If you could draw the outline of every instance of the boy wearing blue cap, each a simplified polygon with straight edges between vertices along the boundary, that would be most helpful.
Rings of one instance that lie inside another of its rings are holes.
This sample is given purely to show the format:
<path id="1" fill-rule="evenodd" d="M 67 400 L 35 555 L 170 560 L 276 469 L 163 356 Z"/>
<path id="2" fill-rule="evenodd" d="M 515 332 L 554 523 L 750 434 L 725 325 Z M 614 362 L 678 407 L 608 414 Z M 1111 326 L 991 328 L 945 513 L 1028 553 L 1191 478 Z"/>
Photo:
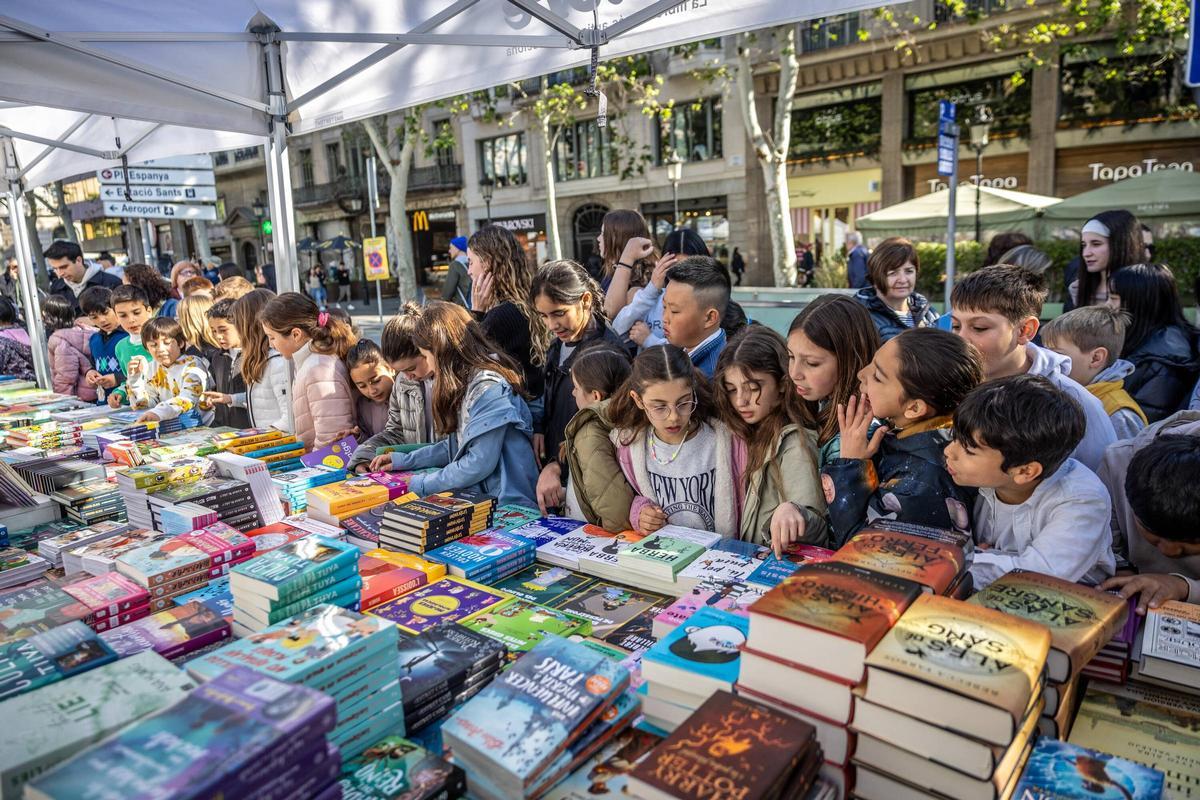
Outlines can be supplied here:
<path id="1" fill-rule="evenodd" d="M 451 239 L 449 250 L 451 260 L 448 267 L 447 274 L 443 282 L 441 296 L 444 301 L 454 302 L 470 310 L 471 282 L 467 269 L 467 238 L 462 236 L 457 236 Z"/>

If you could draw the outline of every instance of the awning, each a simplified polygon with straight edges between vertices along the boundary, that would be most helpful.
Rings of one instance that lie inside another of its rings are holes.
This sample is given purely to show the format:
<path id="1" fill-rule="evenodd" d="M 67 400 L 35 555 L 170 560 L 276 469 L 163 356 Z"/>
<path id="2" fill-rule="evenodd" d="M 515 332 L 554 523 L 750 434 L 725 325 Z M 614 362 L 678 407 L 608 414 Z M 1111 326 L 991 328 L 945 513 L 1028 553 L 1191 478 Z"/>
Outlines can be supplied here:
<path id="1" fill-rule="evenodd" d="M 908 200 L 879 210 L 858 218 L 855 225 L 858 230 L 871 235 L 894 235 L 918 238 L 940 237 L 944 240 L 949 211 L 948 191 L 942 190 Z M 1007 230 L 1026 230 L 1031 233 L 1035 222 L 1049 209 L 1062 202 L 1059 198 L 988 187 L 978 187 L 981 226 L 994 229 L 1001 227 Z M 956 194 L 956 223 L 959 231 L 973 230 L 976 209 L 976 186 L 960 186 Z"/>

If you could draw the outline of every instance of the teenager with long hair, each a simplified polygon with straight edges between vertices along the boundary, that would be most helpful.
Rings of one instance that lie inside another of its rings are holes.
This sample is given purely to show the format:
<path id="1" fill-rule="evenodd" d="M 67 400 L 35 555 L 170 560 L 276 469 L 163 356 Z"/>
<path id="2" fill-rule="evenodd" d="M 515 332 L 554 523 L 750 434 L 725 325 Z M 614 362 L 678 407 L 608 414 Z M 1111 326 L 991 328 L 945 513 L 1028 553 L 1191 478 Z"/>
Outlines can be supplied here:
<path id="1" fill-rule="evenodd" d="M 222 404 L 245 409 L 249 419 L 249 426 L 256 428 L 272 427 L 289 433 L 294 431 L 291 378 L 287 360 L 277 351 L 271 348 L 268 337 L 260 321 L 263 309 L 276 294 L 266 289 L 256 289 L 235 300 L 231 309 L 232 321 L 239 340 L 239 349 L 235 352 L 231 372 L 240 374 L 245 387 L 244 391 L 231 393 L 207 392 L 205 397 L 209 403 Z"/>
<path id="2" fill-rule="evenodd" d="M 153 316 L 175 317 L 177 312 L 178 299 L 172 296 L 172 287 L 152 265 L 138 263 L 127 265 L 121 278 L 123 284 L 138 287 L 145 295 L 147 301 L 153 312 Z"/>
<path id="3" fill-rule="evenodd" d="M 1125 209 L 1103 211 L 1086 221 L 1081 230 L 1080 249 L 1082 268 L 1068 287 L 1071 308 L 1106 303 L 1110 277 L 1126 267 L 1143 262 L 1145 249 L 1141 226 L 1136 217 Z"/>
<path id="4" fill-rule="evenodd" d="M 598 250 L 603 262 L 603 279 L 600 285 L 605 289 L 604 311 L 611 320 L 632 300 L 636 290 L 646 285 L 659 257 L 645 219 L 638 212 L 627 209 L 614 209 L 604 216 L 598 241 Z"/>
<path id="5" fill-rule="evenodd" d="M 437 301 L 427 304 L 412 339 L 433 371 L 432 414 L 437 434 L 446 438 L 410 453 L 382 454 L 372 461 L 371 470 L 434 470 L 411 477 L 408 490 L 422 496 L 442 491 L 461 490 L 479 491 L 497 498 L 498 503 L 536 507 L 535 478 L 537 472 L 532 449 L 532 419 L 522 392 L 522 379 L 517 362 L 496 350 L 480 325 L 463 313 L 463 309 L 455 304 Z"/>

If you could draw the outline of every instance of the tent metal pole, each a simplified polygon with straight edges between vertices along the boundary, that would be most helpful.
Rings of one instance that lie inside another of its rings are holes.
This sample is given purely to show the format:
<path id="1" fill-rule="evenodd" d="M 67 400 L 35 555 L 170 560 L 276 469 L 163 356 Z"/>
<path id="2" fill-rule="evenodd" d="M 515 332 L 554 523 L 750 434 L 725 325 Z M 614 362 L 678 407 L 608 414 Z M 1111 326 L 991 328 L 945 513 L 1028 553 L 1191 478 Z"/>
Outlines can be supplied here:
<path id="1" fill-rule="evenodd" d="M 301 41 L 394 44 L 427 44 L 473 46 L 539 47 L 563 49 L 574 49 L 579 46 L 567 38 L 558 36 L 529 35 L 449 34 L 418 33 L 396 34 L 371 33 L 282 32 L 275 37 L 281 41 Z"/>
<path id="2" fill-rule="evenodd" d="M 0 136 L 0 160 L 3 164 L 6 182 L 8 212 L 15 253 L 19 263 L 21 296 L 27 330 L 30 340 L 34 369 L 38 384 L 43 389 L 51 389 L 51 374 L 45 330 L 36 293 L 37 287 L 32 251 L 24 218 L 24 195 L 18 173 L 18 161 L 12 139 L 6 136 Z"/>
<path id="3" fill-rule="evenodd" d="M 287 142 L 286 101 L 282 50 L 279 41 L 267 41 L 262 47 L 265 60 L 268 103 L 272 114 L 271 129 L 265 148 L 268 196 L 272 225 L 272 236 L 277 289 L 281 292 L 298 291 L 300 286 L 294 229 L 294 210 Z"/>
<path id="4" fill-rule="evenodd" d="M 327 93 L 355 75 L 382 61 L 406 45 L 400 43 L 387 45 L 374 52 L 300 96 L 287 103 L 286 112 L 291 113 L 313 99 Z M 447 20 L 452 18 L 477 4 L 481 0 L 457 0 L 448 7 L 414 28 L 410 33 L 428 33 Z"/>
<path id="5" fill-rule="evenodd" d="M 257 40 L 253 33 L 230 32 L 157 32 L 123 31 L 111 32 L 81 31 L 59 31 L 57 35 L 78 42 L 88 42 L 131 43 L 136 42 L 163 43 L 240 42 L 253 43 Z M 0 32 L 0 42 L 13 41 L 30 42 L 29 36 L 16 32 Z"/>
<path id="6" fill-rule="evenodd" d="M 26 164 L 18 173 L 18 178 L 22 178 L 39 163 L 56 149 L 58 145 L 50 145 Z M 93 114 L 86 114 L 69 127 L 65 132 L 58 137 L 59 143 L 63 142 L 73 134 L 76 130 L 93 117 Z"/>
<path id="7" fill-rule="evenodd" d="M 157 123 L 138 136 L 132 141 L 120 147 L 118 152 L 119 156 L 125 156 L 134 148 L 141 144 L 147 138 L 158 130 L 163 127 L 163 123 Z"/>
<path id="8" fill-rule="evenodd" d="M 79 145 L 71 144 L 53 139 L 24 133 L 0 126 L 0 136 L 9 137 L 46 145 L 55 149 L 63 149 L 103 159 L 109 158 L 111 151 L 105 151 Z"/>
<path id="9" fill-rule="evenodd" d="M 573 41 L 583 45 L 583 35 L 582 30 L 561 16 L 540 5 L 538 0 L 507 0 L 510 4 L 517 7 L 546 24 L 553 29 L 565 35 Z"/>
<path id="10" fill-rule="evenodd" d="M 660 14 L 671 8 L 679 5 L 678 0 L 657 0 L 651 4 L 624 17 L 600 32 L 606 41 L 610 41 L 614 38 L 623 34 L 649 21 Z"/>

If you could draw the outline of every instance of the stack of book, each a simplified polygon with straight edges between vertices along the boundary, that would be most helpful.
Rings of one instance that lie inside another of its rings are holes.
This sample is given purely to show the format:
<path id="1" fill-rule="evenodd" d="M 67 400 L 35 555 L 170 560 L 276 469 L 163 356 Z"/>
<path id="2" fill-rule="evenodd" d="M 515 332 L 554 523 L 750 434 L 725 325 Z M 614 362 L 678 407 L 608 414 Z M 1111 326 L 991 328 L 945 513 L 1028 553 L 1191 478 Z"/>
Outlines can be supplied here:
<path id="1" fill-rule="evenodd" d="M 186 669 L 199 680 L 210 681 L 236 665 L 249 666 L 264 674 L 326 693 L 337 703 L 337 725 L 329 739 L 349 759 L 386 734 L 403 734 L 403 711 L 396 666 L 398 639 L 396 627 L 386 622 L 332 605 L 320 605 L 261 631 L 230 642 L 187 663 Z"/>
<path id="2" fill-rule="evenodd" d="M 374 481 L 388 490 L 388 500 L 395 500 L 409 493 L 408 487 L 412 476 L 417 473 L 406 471 L 398 471 L 396 472 L 375 472 L 365 473 L 361 477 Z"/>
<path id="3" fill-rule="evenodd" d="M 27 781 L 141 718 L 177 703 L 197 684 L 172 664 L 153 652 L 145 652 L 100 667 L 0 703 L 0 774 L 0 789 L 5 800 L 19 798 Z"/>
<path id="4" fill-rule="evenodd" d="M 7 432 L 5 442 L 10 447 L 35 447 L 46 449 L 82 443 L 82 425 L 75 423 L 61 423 L 53 421 L 47 421 L 42 423 L 12 429 Z"/>
<path id="5" fill-rule="evenodd" d="M 643 534 L 632 531 L 612 533 L 593 525 L 585 524 L 576 529 L 541 545 L 537 549 L 537 559 L 541 562 L 612 580 L 621 580 L 621 573 L 618 560 L 621 547 L 633 544 L 644 538 Z"/>
<path id="6" fill-rule="evenodd" d="M 1125 622 L 1116 632 L 1112 638 L 1081 670 L 1081 675 L 1086 678 L 1122 684 L 1128 680 L 1132 671 L 1134 652 L 1141 641 L 1141 629 L 1144 618 L 1135 612 L 1139 597 L 1133 596 L 1128 599 Z"/>
<path id="7" fill-rule="evenodd" d="M 1017 571 L 1004 575 L 970 598 L 969 602 L 1036 622 L 1050 628 L 1051 648 L 1048 656 L 1043 715 L 1037 724 L 1042 735 L 1063 739 L 1068 735 L 1080 681 L 1080 672 L 1125 622 L 1128 604 L 1118 596 L 1040 573 Z"/>
<path id="8" fill-rule="evenodd" d="M 638 689 L 647 722 L 664 731 L 673 731 L 696 711 L 717 691 L 732 692 L 738 682 L 741 646 L 745 643 L 750 624 L 747 617 L 711 608 L 702 608 L 643 653 L 641 658 L 643 683 Z"/>
<path id="9" fill-rule="evenodd" d="M 343 520 L 388 502 L 389 498 L 388 489 L 380 484 L 367 478 L 356 477 L 337 483 L 332 483 L 308 490 L 306 512 L 309 517 L 332 525 L 340 525 Z"/>
<path id="10" fill-rule="evenodd" d="M 27 585 L 6 591 L 0 598 L 0 643 L 25 638 L 73 621 L 84 621 L 88 615 L 88 609 L 75 598 L 42 578 Z"/>
<path id="11" fill-rule="evenodd" d="M 923 590 L 915 582 L 845 564 L 828 562 L 803 565 L 749 608 L 749 634 L 742 655 L 738 690 L 742 693 L 796 715 L 814 727 L 830 768 L 825 774 L 844 792 L 851 781 L 843 768 L 854 753 L 855 741 L 848 727 L 854 712 L 854 689 L 865 678 L 867 656 Z"/>
<path id="12" fill-rule="evenodd" d="M 573 761 L 582 763 L 619 731 L 614 724 L 605 730 L 603 716 L 623 697 L 631 679 L 626 668 L 585 645 L 552 636 L 543 640 L 453 714 L 442 726 L 443 742 L 470 777 L 471 796 L 481 799 L 536 797 L 566 775 Z M 599 721 L 602 727 L 597 736 L 589 729 Z M 588 748 L 572 747 L 586 739 Z"/>
<path id="13" fill-rule="evenodd" d="M 736 539 L 721 539 L 708 547 L 705 552 L 681 570 L 676 577 L 676 591 L 683 593 L 695 590 L 702 585 L 725 584 L 744 584 L 770 553 L 770 548 L 756 545 L 750 542 Z"/>
<path id="14" fill-rule="evenodd" d="M 245 531 L 246 535 L 256 540 L 257 552 L 262 553 L 278 548 L 314 533 L 334 538 L 342 538 L 343 531 L 335 526 L 309 519 L 302 514 L 285 517 L 278 522 Z"/>
<path id="15" fill-rule="evenodd" d="M 739 797 L 773 800 L 808 797 L 817 779 L 823 753 L 811 725 L 755 701 L 722 690 L 713 694 L 694 715 L 648 753 L 629 773 L 626 790 L 631 796 L 646 799 L 726 797 L 734 790 Z"/>
<path id="16" fill-rule="evenodd" d="M 831 561 L 848 564 L 917 582 L 923 591 L 941 595 L 956 596 L 964 581 L 969 594 L 970 582 L 967 571 L 968 563 L 964 547 L 967 535 L 951 531 L 923 528 L 921 534 L 869 528 L 855 535 L 832 556 Z"/>
<path id="17" fill-rule="evenodd" d="M 5 589 L 23 584 L 40 577 L 52 567 L 51 563 L 39 555 L 30 553 L 18 548 L 1 548 L 0 553 L 0 589 Z"/>
<path id="18" fill-rule="evenodd" d="M 384 603 L 408 593 L 428 583 L 429 577 L 424 571 L 407 566 L 400 566 L 381 559 L 366 555 L 360 555 L 358 562 L 358 572 L 362 582 L 359 610 L 366 612 Z"/>
<path id="19" fill-rule="evenodd" d="M 215 511 L 220 521 L 240 531 L 256 528 L 263 524 L 255 498 L 249 484 L 242 480 L 220 477 L 211 477 L 184 484 L 166 487 L 151 494 L 149 500 L 152 529 L 162 530 L 162 514 L 164 508 L 182 503 L 193 503 Z"/>
<path id="20" fill-rule="evenodd" d="M 600 576 L 618 580 L 625 574 L 625 580 L 655 591 L 674 593 L 679 573 L 698 558 L 706 554 L 708 548 L 721 540 L 720 534 L 672 525 L 667 525 L 652 534 L 619 549 L 617 556 L 617 567 L 619 572 Z"/>
<path id="21" fill-rule="evenodd" d="M 403 630 L 416 635 L 442 621 L 457 622 L 509 599 L 508 595 L 465 579 L 448 576 L 439 580 L 431 582 L 397 598 L 376 606 L 369 613 L 394 623 Z"/>
<path id="22" fill-rule="evenodd" d="M 380 546 L 389 549 L 420 554 L 478 532 L 490 526 L 496 499 L 474 492 L 459 491 L 432 495 L 408 502 L 393 504 L 385 511 L 380 533 Z"/>
<path id="23" fill-rule="evenodd" d="M 200 602 L 216 611 L 222 618 L 231 623 L 233 618 L 233 599 L 228 576 L 223 576 L 211 580 L 207 585 L 191 592 L 176 596 L 174 599 L 177 606 L 182 606 L 192 602 Z"/>
<path id="24" fill-rule="evenodd" d="M 119 520 L 125 518 L 125 510 L 116 485 L 106 480 L 96 480 L 58 489 L 50 493 L 50 497 L 61 505 L 66 518 L 85 525 L 89 525 L 102 520 Z"/>
<path id="25" fill-rule="evenodd" d="M 214 443 L 219 450 L 255 459 L 267 465 L 270 471 L 290 469 L 301 465 L 300 458 L 305 452 L 303 444 L 296 436 L 276 430 L 248 430 L 235 432 L 230 438 L 214 438 Z"/>
<path id="26" fill-rule="evenodd" d="M 267 464 L 250 457 L 226 452 L 211 454 L 208 459 L 216 465 L 217 472 L 224 477 L 246 483 L 250 488 L 257 513 L 258 525 L 269 524 L 279 521 L 286 515 Z"/>
<path id="27" fill-rule="evenodd" d="M 325 485 L 344 481 L 347 473 L 342 469 L 333 469 L 323 466 L 314 466 L 277 472 L 272 475 L 272 481 L 280 497 L 287 505 L 291 514 L 301 513 L 307 509 L 307 494 L 308 490 Z"/>
<path id="28" fill-rule="evenodd" d="M 589 635 L 592 623 L 562 611 L 540 606 L 522 599 L 512 598 L 473 615 L 460 623 L 465 627 L 502 643 L 508 648 L 510 660 L 515 660 L 550 635 L 565 637 Z"/>
<path id="29" fill-rule="evenodd" d="M 208 583 L 211 579 L 228 573 L 230 568 L 254 556 L 254 541 L 229 526 L 219 522 L 208 527 L 140 547 L 123 553 L 116 558 L 116 570 L 151 591 L 150 612 L 156 612 L 172 606 L 174 597 L 194 590 Z"/>
<path id="30" fill-rule="evenodd" d="M 209 645 L 226 640 L 231 636 L 231 626 L 214 607 L 198 601 L 190 601 L 104 632 L 101 636 L 104 643 L 123 658 L 147 650 L 153 650 L 166 659 L 177 659 Z"/>
<path id="31" fill-rule="evenodd" d="M 35 497 L 36 493 L 31 485 L 23 478 L 7 463 L 0 461 L 0 501 L 19 507 L 30 507 L 37 504 Z"/>
<path id="32" fill-rule="evenodd" d="M 1166 687 L 1175 691 L 1200 694 L 1200 605 L 1170 601 L 1148 610 L 1146 615 L 1136 676 L 1138 680 Z"/>
<path id="33" fill-rule="evenodd" d="M 1043 625 L 989 608 L 930 594 L 921 594 L 868 656 L 867 686 L 856 706 L 853 727 L 858 733 L 854 761 L 857 768 L 856 793 L 867 800 L 890 800 L 915 789 L 965 800 L 1009 797 L 1027 759 L 1043 704 L 1042 682 L 1051 640 L 1050 631 Z"/>
<path id="34" fill-rule="evenodd" d="M 389 501 L 342 520 L 340 524 L 347 541 L 365 551 L 376 549 L 380 546 L 379 538 L 385 515 L 389 509 L 398 505 L 397 501 Z M 405 495 L 398 501 L 402 503 L 416 499 L 416 495 Z"/>
<path id="35" fill-rule="evenodd" d="M 82 622 L 75 621 L 26 638 L 0 644 L 0 702 L 116 660 L 119 654 L 102 641 L 97 633 Z"/>
<path id="36" fill-rule="evenodd" d="M 442 579 L 447 575 L 445 564 L 429 561 L 417 555 L 381 549 L 374 549 L 364 552 L 364 556 L 383 561 L 394 566 L 399 566 L 419 571 L 425 574 L 427 583 Z"/>
<path id="37" fill-rule="evenodd" d="M 197 503 L 185 501 L 173 504 L 168 504 L 157 507 L 159 530 L 170 535 L 178 535 L 219 522 L 220 518 L 217 511 Z"/>
<path id="38" fill-rule="evenodd" d="M 273 550 L 233 569 L 230 575 L 230 586 L 234 601 L 234 632 L 243 637 L 319 605 L 326 604 L 358 610 L 362 581 L 358 573 L 359 549 L 344 542 L 319 535 L 310 536 Z"/>
<path id="39" fill-rule="evenodd" d="M 1051 738 L 1041 738 L 1033 748 L 1013 794 L 1018 798 L 1093 798 L 1109 796 L 1126 800 L 1157 800 L 1168 795 L 1164 793 L 1165 778 L 1164 773 L 1136 760 L 1130 760 Z"/>
<path id="40" fill-rule="evenodd" d="M 150 463 L 118 470 L 116 474 L 116 481 L 120 495 L 126 506 L 127 517 L 131 524 L 140 528 L 154 528 L 150 510 L 150 494 L 165 487 L 199 480 L 214 470 L 210 461 L 204 458 L 184 458 L 171 461 Z"/>
<path id="41" fill-rule="evenodd" d="M 116 570 L 115 559 L 122 553 L 169 538 L 169 534 L 142 528 L 134 528 L 94 542 L 67 550 L 62 553 L 63 569 L 67 575 L 82 573 L 98 575 Z"/>
<path id="42" fill-rule="evenodd" d="M 492 680 L 506 661 L 507 648 L 500 642 L 452 622 L 435 624 L 420 634 L 399 633 L 399 674 L 403 705 L 405 728 L 410 735 L 444 718 L 454 708 L 476 694 Z"/>
<path id="43" fill-rule="evenodd" d="M 62 586 L 63 591 L 72 596 L 87 608 L 88 612 L 83 621 L 97 631 L 105 631 L 148 616 L 150 612 L 150 592 L 120 573 L 113 572 L 90 577 Z"/>
<path id="44" fill-rule="evenodd" d="M 746 578 L 746 582 L 767 589 L 773 588 L 796 571 L 801 565 L 826 562 L 834 555 L 834 551 L 813 545 L 805 544 L 793 544 L 784 548 L 782 558 L 777 558 L 773 552 L 767 552 L 761 563 Z"/>
<path id="45" fill-rule="evenodd" d="M 143 798 L 166 797 L 187 800 L 209 797 L 315 797 L 340 776 L 340 755 L 328 737 L 337 717 L 332 699 L 320 692 L 266 677 L 250 669 L 238 666 L 193 690 L 177 705 L 135 723 L 112 738 L 33 779 L 26 787 L 26 796 L 40 800 L 64 800 L 82 797 L 94 791 L 97 774 L 104 774 L 105 790 L 115 797 Z M 113 765 L 125 765 L 136 763 L 137 769 L 112 769 Z"/>
<path id="46" fill-rule="evenodd" d="M 451 575 L 491 584 L 532 565 L 535 559 L 536 549 L 532 541 L 514 533 L 495 529 L 488 529 L 477 534 L 473 534 L 425 552 L 425 557 L 429 560 L 444 563 Z"/>
<path id="47" fill-rule="evenodd" d="M 50 494 L 57 490 L 92 482 L 105 480 L 106 476 L 103 464 L 97 461 L 90 461 L 79 458 L 61 458 L 54 457 L 35 461 L 22 462 L 13 468 L 31 485 L 36 492 Z"/>
<path id="48" fill-rule="evenodd" d="M 654 618 L 652 632 L 655 639 L 661 639 L 702 608 L 712 608 L 726 611 L 742 616 L 747 616 L 749 607 L 761 597 L 767 589 L 753 584 L 734 582 L 720 583 L 705 581 L 685 593 L 677 600 Z"/>
<path id="49" fill-rule="evenodd" d="M 355 800 L 456 800 L 466 795 L 466 777 L 463 770 L 413 742 L 398 736 L 389 736 L 372 744 L 362 755 L 345 761 L 341 775 L 341 796 Z"/>
<path id="50" fill-rule="evenodd" d="M 125 523 L 110 521 L 103 521 L 59 535 L 43 539 L 38 542 L 38 554 L 57 567 L 65 567 L 63 555 L 66 551 L 85 545 L 109 539 L 128 531 L 131 526 Z"/>

